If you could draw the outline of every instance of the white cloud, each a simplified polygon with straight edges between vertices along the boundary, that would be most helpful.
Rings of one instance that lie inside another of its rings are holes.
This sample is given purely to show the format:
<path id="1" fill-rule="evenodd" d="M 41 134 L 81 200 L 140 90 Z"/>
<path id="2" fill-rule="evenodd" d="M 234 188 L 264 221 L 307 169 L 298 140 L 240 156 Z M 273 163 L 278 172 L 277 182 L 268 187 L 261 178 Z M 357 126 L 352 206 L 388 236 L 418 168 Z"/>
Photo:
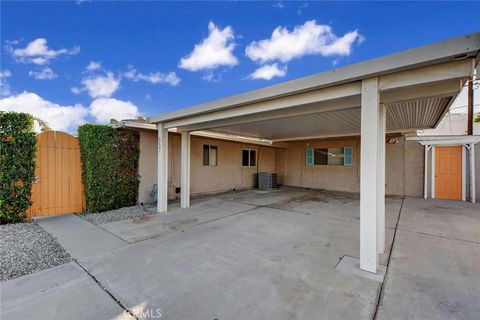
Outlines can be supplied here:
<path id="1" fill-rule="evenodd" d="M 101 62 L 89 61 L 91 62 L 87 65 L 86 70 L 89 71 L 93 71 L 101 69 Z"/>
<path id="2" fill-rule="evenodd" d="M 0 74 L 0 78 L 4 78 L 11 77 L 11 72 L 8 70 L 3 70 L 5 71 L 1 71 Z"/>
<path id="3" fill-rule="evenodd" d="M 351 31 L 340 37 L 336 36 L 329 25 L 325 25 L 317 24 L 315 20 L 307 21 L 302 25 L 297 26 L 291 31 L 284 27 L 278 26 L 273 32 L 270 38 L 250 43 L 246 49 L 245 53 L 251 60 L 263 63 L 273 61 L 280 61 L 284 63 L 296 58 L 299 58 L 305 55 L 338 56 L 346 56 L 350 55 L 354 44 L 360 42 L 363 38 L 357 30 Z"/>
<path id="4" fill-rule="evenodd" d="M 104 97 L 108 98 L 112 96 L 114 92 L 118 91 L 120 84 L 120 79 L 115 77 L 112 72 L 109 72 L 105 75 L 92 76 L 82 80 L 83 87 L 81 88 L 75 87 L 71 88 L 71 91 L 76 94 L 78 94 L 83 91 L 87 91 L 91 98 L 97 98 Z"/>
<path id="5" fill-rule="evenodd" d="M 46 122 L 53 130 L 66 131 L 71 131 L 75 130 L 77 126 L 85 122 L 85 118 L 88 114 L 88 110 L 80 104 L 70 105 L 65 106 L 54 103 L 44 99 L 35 93 L 28 92 L 24 92 L 17 95 L 1 99 L 0 100 L 0 109 L 4 111 L 10 111 L 23 112 L 31 114 L 35 117 L 37 117 Z"/>
<path id="6" fill-rule="evenodd" d="M 52 69 L 48 67 L 44 67 L 41 71 L 36 71 L 30 70 L 28 74 L 38 80 L 52 80 L 58 77 L 58 75 L 54 73 Z"/>
<path id="7" fill-rule="evenodd" d="M 75 94 L 79 94 L 83 91 L 85 90 L 83 88 L 73 87 L 71 89 L 71 92 Z"/>
<path id="8" fill-rule="evenodd" d="M 8 70 L 3 70 L 5 71 L 0 71 L 0 96 L 7 96 L 11 95 L 11 90 L 6 78 L 11 77 L 11 72 Z"/>
<path id="9" fill-rule="evenodd" d="M 275 3 L 274 2 L 273 7 L 274 7 L 278 9 L 282 9 L 286 6 L 285 5 L 282 1 L 279 1 Z"/>
<path id="10" fill-rule="evenodd" d="M 208 70 L 216 68 L 220 66 L 227 66 L 232 67 L 238 64 L 237 58 L 232 54 L 235 47 L 234 39 L 235 39 L 234 33 L 232 27 L 228 26 L 221 30 L 211 21 L 208 26 L 209 34 L 207 38 L 203 39 L 201 43 L 196 44 L 192 52 L 180 60 L 179 67 L 190 71 Z"/>
<path id="11" fill-rule="evenodd" d="M 175 72 L 170 72 L 166 74 L 159 72 L 155 72 L 147 74 L 138 73 L 137 70 L 130 66 L 128 71 L 124 73 L 124 77 L 130 80 L 135 81 L 145 81 L 149 82 L 153 84 L 169 84 L 175 86 L 179 84 L 181 80 L 176 74 Z"/>
<path id="12" fill-rule="evenodd" d="M 102 123 L 108 123 L 112 119 L 120 120 L 125 119 L 129 119 L 137 117 L 139 113 L 138 107 L 129 101 L 125 101 L 119 100 L 112 98 L 100 98 L 92 101 L 92 102 L 89 108 L 90 114 L 95 117 L 96 121 Z"/>
<path id="13" fill-rule="evenodd" d="M 47 40 L 44 38 L 39 38 L 29 43 L 26 47 L 22 49 L 18 48 L 16 49 L 12 49 L 12 56 L 18 61 L 26 63 L 33 63 L 39 65 L 43 65 L 47 63 L 52 59 L 56 58 L 63 55 L 77 55 L 80 51 L 80 47 L 77 46 L 70 49 L 63 48 L 58 50 L 54 50 L 49 48 L 47 44 Z"/>
<path id="14" fill-rule="evenodd" d="M 287 71 L 287 67 L 286 66 L 282 67 L 279 67 L 277 63 L 273 63 L 275 64 L 265 65 L 259 68 L 249 75 L 249 78 L 254 79 L 259 79 L 270 80 L 274 77 L 284 77 Z"/>

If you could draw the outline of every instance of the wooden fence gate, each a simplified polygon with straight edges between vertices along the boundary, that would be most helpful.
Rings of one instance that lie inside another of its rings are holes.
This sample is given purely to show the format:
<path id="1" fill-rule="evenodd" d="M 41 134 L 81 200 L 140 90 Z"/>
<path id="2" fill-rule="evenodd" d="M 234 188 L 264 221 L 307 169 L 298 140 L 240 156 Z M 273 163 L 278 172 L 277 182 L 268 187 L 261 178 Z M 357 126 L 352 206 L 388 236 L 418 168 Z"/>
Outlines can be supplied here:
<path id="1" fill-rule="evenodd" d="M 79 142 L 77 138 L 65 133 L 56 131 L 46 131 L 37 135 L 35 181 L 32 188 L 32 205 L 28 211 L 28 218 L 68 213 L 75 213 L 84 211 L 85 205 L 83 189 L 81 166 Z"/>

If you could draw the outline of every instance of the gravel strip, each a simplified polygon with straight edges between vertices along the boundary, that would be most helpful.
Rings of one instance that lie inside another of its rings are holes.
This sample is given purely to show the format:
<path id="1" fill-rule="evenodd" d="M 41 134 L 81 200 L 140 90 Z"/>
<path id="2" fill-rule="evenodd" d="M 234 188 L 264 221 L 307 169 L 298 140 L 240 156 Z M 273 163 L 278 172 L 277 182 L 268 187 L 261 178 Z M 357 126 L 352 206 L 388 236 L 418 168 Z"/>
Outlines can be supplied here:
<path id="1" fill-rule="evenodd" d="M 51 235 L 44 231 L 39 225 L 34 222 L 0 225 L 0 281 L 5 281 L 31 273 L 63 264 L 71 260 L 70 256 Z"/>
<path id="2" fill-rule="evenodd" d="M 114 210 L 107 211 L 98 213 L 89 213 L 81 214 L 80 217 L 96 225 L 124 220 L 131 218 L 139 217 L 147 215 L 153 215 L 157 213 L 154 206 L 133 206 L 129 207 L 126 207 Z"/>

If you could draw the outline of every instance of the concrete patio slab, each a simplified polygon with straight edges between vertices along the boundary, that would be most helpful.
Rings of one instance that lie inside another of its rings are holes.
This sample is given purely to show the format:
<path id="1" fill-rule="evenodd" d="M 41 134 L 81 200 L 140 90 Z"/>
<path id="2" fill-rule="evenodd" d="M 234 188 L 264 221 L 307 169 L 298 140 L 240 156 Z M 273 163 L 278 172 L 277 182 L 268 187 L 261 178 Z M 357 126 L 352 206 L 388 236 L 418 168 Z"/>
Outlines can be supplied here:
<path id="1" fill-rule="evenodd" d="M 278 193 L 257 195 L 254 191 L 193 201 L 191 209 L 180 209 L 177 204 L 169 207 L 171 213 L 112 224 L 108 231 L 96 226 L 91 226 L 122 242 L 121 246 L 110 246 L 93 254 L 85 254 L 77 261 L 118 300 L 142 319 L 160 310 L 162 319 L 366 319 L 403 319 L 474 319 L 480 312 L 476 298 L 480 295 L 479 288 L 480 243 L 469 239 L 477 239 L 476 226 L 480 217 L 479 205 L 469 206 L 459 202 L 434 202 L 411 198 L 403 199 L 387 198 L 386 252 L 380 258 L 380 264 L 386 264 L 392 247 L 392 255 L 383 286 L 379 309 L 377 303 L 382 283 L 337 267 L 341 257 L 359 257 L 358 195 L 292 188 L 282 189 Z M 1 304 L 9 310 L 21 310 L 20 305 L 28 305 L 29 301 L 11 299 Z M 76 286 L 59 286 L 59 292 L 64 291 L 67 296 L 81 293 L 75 291 Z M 148 239 L 129 244 L 108 232 L 116 232 L 133 242 L 137 239 Z M 399 225 L 393 246 L 396 222 L 399 217 Z M 45 276 L 44 283 L 51 283 L 50 276 Z M 442 206 L 431 210 L 429 206 Z"/>
<path id="2" fill-rule="evenodd" d="M 103 253 L 117 249 L 128 245 L 127 242 L 75 215 L 70 214 L 66 215 L 53 216 L 36 219 L 36 222 L 47 232 L 54 236 L 57 240 L 67 251 L 73 258 L 80 258 Z"/>
<path id="3" fill-rule="evenodd" d="M 286 201 L 293 198 L 303 196 L 313 191 L 308 189 L 303 188 L 282 186 L 281 188 L 268 191 L 264 191 L 255 189 L 248 190 L 236 193 L 231 193 L 224 195 L 220 196 L 221 199 L 260 206 L 264 206 Z"/>
<path id="4" fill-rule="evenodd" d="M 368 319 L 374 314 L 379 282 L 335 270 L 335 266 L 343 255 L 358 253 L 358 239 L 353 235 L 358 226 L 352 223 L 263 207 L 186 229 L 184 232 L 171 233 L 165 236 L 137 243 L 102 256 L 94 256 L 81 260 L 82 264 L 114 293 L 130 309 L 142 303 L 146 309 L 161 308 L 163 319 L 187 319 L 192 317 L 206 319 L 319 319 L 319 315 L 326 319 Z"/>
<path id="5" fill-rule="evenodd" d="M 47 319 L 51 320 L 80 319 L 88 320 L 93 319 L 134 319 L 127 313 L 105 292 L 74 262 L 70 263 L 8 281 L 0 283 L 1 293 L 1 320 L 14 320 Z"/>
<path id="6" fill-rule="evenodd" d="M 442 200 L 437 199 L 431 200 L 426 200 L 418 198 L 406 198 L 403 206 L 402 215 L 399 225 L 399 229 L 421 233 L 446 237 L 456 239 L 480 242 L 480 204 L 474 204 L 466 202 Z"/>
<path id="7" fill-rule="evenodd" d="M 377 319 L 448 319 L 478 319 L 480 312 L 480 274 L 479 270 L 480 262 L 480 243 L 471 242 L 398 230 L 390 264 L 378 312 Z M 401 221 L 410 219 L 411 215 L 404 217 L 402 212 Z M 457 213 L 455 209 L 449 212 L 453 218 Z M 443 216 L 446 212 L 439 212 L 438 216 Z M 480 220 L 480 210 L 477 215 Z M 423 225 L 428 221 L 422 221 Z M 467 230 L 470 226 L 464 226 Z"/>
<path id="8" fill-rule="evenodd" d="M 114 222 L 99 225 L 104 229 L 131 243 L 133 243 L 156 237 L 164 236 L 170 233 L 184 230 L 189 227 L 229 216 L 255 208 L 255 206 L 232 202 L 227 201 L 215 198 L 210 198 L 194 201 L 193 207 L 184 209 L 177 206 L 171 206 L 166 214 L 154 215 Z"/>

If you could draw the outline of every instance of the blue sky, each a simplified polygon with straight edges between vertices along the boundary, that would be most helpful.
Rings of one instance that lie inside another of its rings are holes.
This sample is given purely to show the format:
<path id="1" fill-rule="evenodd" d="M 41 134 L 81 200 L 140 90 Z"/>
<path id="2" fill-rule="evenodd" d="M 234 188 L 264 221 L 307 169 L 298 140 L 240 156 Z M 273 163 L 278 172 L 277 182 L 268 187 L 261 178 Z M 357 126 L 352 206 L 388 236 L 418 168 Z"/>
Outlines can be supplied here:
<path id="1" fill-rule="evenodd" d="M 2 93 L 0 109 L 27 111 L 47 121 L 53 129 L 75 132 L 77 126 L 84 122 L 106 122 L 111 118 L 131 117 L 138 114 L 149 116 L 266 86 L 399 51 L 451 38 L 480 30 L 480 2 L 192 2 L 52 2 L 31 2 L 1 1 L 1 71 Z"/>

